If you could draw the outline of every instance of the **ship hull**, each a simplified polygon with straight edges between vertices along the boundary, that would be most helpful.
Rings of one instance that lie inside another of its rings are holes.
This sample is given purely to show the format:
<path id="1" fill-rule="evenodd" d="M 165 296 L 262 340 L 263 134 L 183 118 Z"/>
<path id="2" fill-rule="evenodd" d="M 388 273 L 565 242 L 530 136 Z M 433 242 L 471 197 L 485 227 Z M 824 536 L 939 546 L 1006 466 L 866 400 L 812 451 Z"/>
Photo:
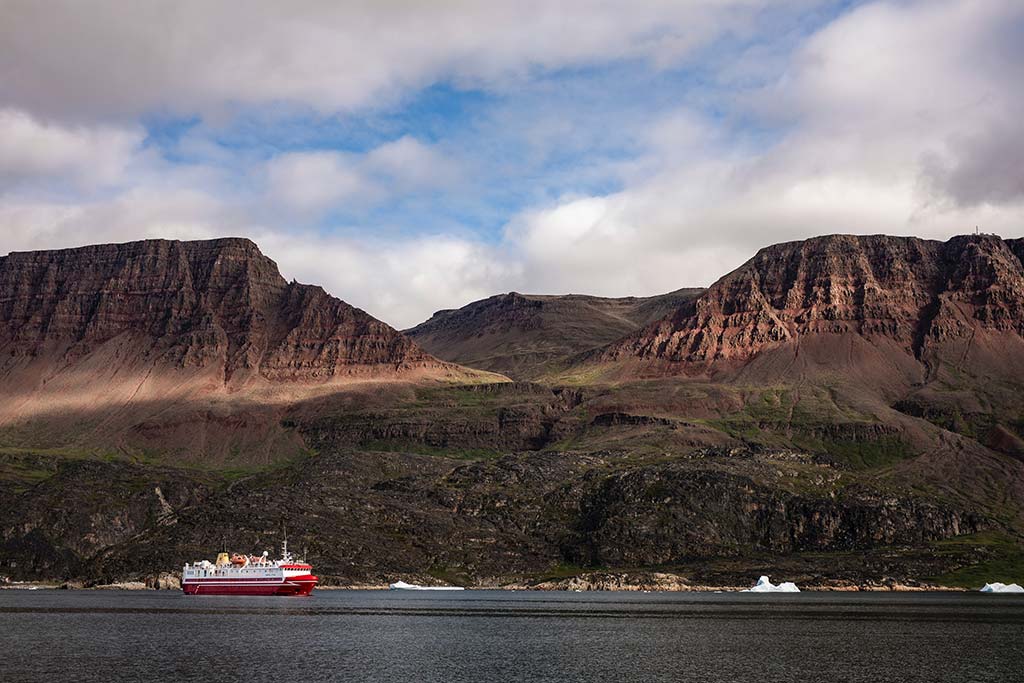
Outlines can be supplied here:
<path id="1" fill-rule="evenodd" d="M 182 591 L 188 595 L 229 595 L 252 596 L 279 596 L 302 597 L 310 595 L 317 583 L 317 577 L 310 575 L 293 577 L 283 580 L 278 579 L 264 580 L 244 580 L 222 579 L 217 578 L 190 580 L 182 583 Z"/>

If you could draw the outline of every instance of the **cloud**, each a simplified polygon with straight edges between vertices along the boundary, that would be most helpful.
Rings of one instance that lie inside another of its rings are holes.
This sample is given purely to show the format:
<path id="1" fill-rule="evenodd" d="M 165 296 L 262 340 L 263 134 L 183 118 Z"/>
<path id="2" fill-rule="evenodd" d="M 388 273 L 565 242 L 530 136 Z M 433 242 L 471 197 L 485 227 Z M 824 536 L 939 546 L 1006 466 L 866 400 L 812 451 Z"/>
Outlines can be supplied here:
<path id="1" fill-rule="evenodd" d="M 949 135 L 946 139 L 944 152 L 933 152 L 925 154 L 922 159 L 923 172 L 926 179 L 937 193 L 943 193 L 960 206 L 975 206 L 983 204 L 997 205 L 1020 201 L 1024 196 L 1024 169 L 1021 162 L 1024 157 L 1024 126 L 1017 116 L 992 121 L 983 129 Z"/>
<path id="2" fill-rule="evenodd" d="M 400 329 L 416 325 L 437 310 L 492 295 L 496 283 L 511 285 L 519 281 L 519 265 L 507 261 L 499 251 L 475 241 L 444 234 L 396 239 L 383 243 L 372 240 L 329 238 L 308 234 L 289 235 L 257 231 L 252 235 L 267 254 L 273 257 L 287 276 L 323 285 L 327 290 L 381 318 Z"/>
<path id="3" fill-rule="evenodd" d="M 139 126 L 116 127 L 110 126 L 66 126 L 43 122 L 18 109 L 0 109 L 0 179 L 15 182 L 55 176 L 69 177 L 78 183 L 94 186 L 119 182 L 145 136 Z"/>
<path id="4" fill-rule="evenodd" d="M 407 135 L 375 148 L 366 155 L 366 169 L 369 173 L 382 176 L 385 181 L 397 182 L 408 188 L 439 187 L 451 184 L 460 179 L 460 170 L 455 160 L 445 156 L 437 150 Z"/>
<path id="5" fill-rule="evenodd" d="M 448 185 L 458 179 L 459 171 L 455 162 L 408 135 L 376 147 L 364 154 L 328 151 L 292 152 L 278 155 L 266 163 L 266 184 L 272 196 L 288 207 L 307 212 L 317 212 L 339 204 L 361 207 L 371 206 L 401 193 Z"/>
<path id="6" fill-rule="evenodd" d="M 301 210 L 311 211 L 320 210 L 343 200 L 363 201 L 376 191 L 354 166 L 345 154 L 320 151 L 284 154 L 269 161 L 266 169 L 268 186 L 274 197 L 289 206 Z"/>
<path id="7" fill-rule="evenodd" d="M 507 86 L 529 78 L 534 69 L 554 69 L 639 58 L 659 67 L 668 66 L 725 33 L 750 31 L 755 17 L 776 3 L 766 0 L 652 0 L 631 3 L 574 1 L 554 3 L 539 1 L 484 3 L 462 0 L 434 3 L 413 1 L 366 3 L 307 0 L 285 3 L 263 0 L 244 3 L 191 0 L 138 3 L 98 0 L 85 4 L 72 0 L 7 0 L 0 29 L 0 104 L 13 101 L 39 115 L 103 117 L 132 116 L 156 110 L 215 116 L 242 105 L 281 103 L 331 112 L 373 107 L 440 80 L 449 80 L 475 87 Z M 787 11 L 798 11 L 810 2 L 788 3 Z"/>
<path id="8" fill-rule="evenodd" d="M 819 165 L 854 169 L 885 184 L 897 173 L 924 182 L 937 200 L 948 199 L 967 206 L 990 200 L 1000 203 L 1024 200 L 1024 168 L 1008 169 L 1006 154 L 1024 135 L 1024 120 L 1018 115 L 1024 105 L 1024 91 L 1016 85 L 1024 81 L 1024 5 L 1010 0 L 993 0 L 981 3 L 968 0 L 942 0 L 910 3 L 877 2 L 859 8 L 815 34 L 797 54 L 787 75 L 768 96 L 777 109 L 782 102 L 799 128 L 794 138 L 804 155 L 814 155 Z"/>
<path id="9" fill-rule="evenodd" d="M 16 251 L 62 248 L 100 243 L 120 242 L 152 238 L 181 239 L 204 239 L 230 234 L 241 225 L 240 217 L 217 200 L 199 192 L 184 190 L 131 190 L 112 199 L 89 202 L 58 203 L 54 202 L 10 200 L 0 203 L 0 254 Z"/>

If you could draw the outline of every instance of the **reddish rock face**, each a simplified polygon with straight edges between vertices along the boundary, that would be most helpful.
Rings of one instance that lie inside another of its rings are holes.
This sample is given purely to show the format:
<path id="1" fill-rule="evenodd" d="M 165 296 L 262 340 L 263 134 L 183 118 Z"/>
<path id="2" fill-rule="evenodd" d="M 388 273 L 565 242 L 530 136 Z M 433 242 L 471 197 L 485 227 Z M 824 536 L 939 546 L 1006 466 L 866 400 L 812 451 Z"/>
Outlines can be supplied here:
<path id="1" fill-rule="evenodd" d="M 285 281 L 274 262 L 262 254 L 254 243 L 243 238 L 188 242 L 157 240 L 52 251 L 14 253 L 0 259 L 0 351 L 5 357 L 0 367 L 44 356 L 57 357 L 60 364 L 69 365 L 116 339 L 130 338 L 133 351 L 142 352 L 152 362 L 179 368 L 222 368 L 225 384 L 237 376 L 259 377 L 276 382 L 318 382 L 357 372 L 394 372 L 443 364 L 422 351 L 415 343 L 382 322 L 315 287 Z"/>
<path id="2" fill-rule="evenodd" d="M 976 332 L 1007 333 L 1019 337 L 1024 331 L 1024 245 L 1021 240 L 1006 241 L 994 236 L 960 236 L 944 242 L 899 237 L 836 235 L 762 248 L 750 261 L 712 285 L 706 293 L 668 317 L 605 349 L 602 360 L 647 359 L 692 366 L 708 366 L 719 361 L 746 361 L 766 350 L 824 335 L 854 335 L 902 349 L 919 360 L 927 360 L 941 345 L 973 337 Z"/>

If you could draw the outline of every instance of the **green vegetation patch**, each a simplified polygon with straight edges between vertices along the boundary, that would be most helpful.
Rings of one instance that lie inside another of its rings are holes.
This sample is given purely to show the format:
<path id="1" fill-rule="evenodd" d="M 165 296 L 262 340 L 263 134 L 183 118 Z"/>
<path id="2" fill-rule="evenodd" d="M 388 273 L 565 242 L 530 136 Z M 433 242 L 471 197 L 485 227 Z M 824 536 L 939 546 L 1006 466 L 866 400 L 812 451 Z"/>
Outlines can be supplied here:
<path id="1" fill-rule="evenodd" d="M 997 532 L 983 532 L 937 542 L 934 546 L 936 556 L 967 558 L 967 562 L 964 566 L 941 575 L 928 579 L 936 583 L 973 589 L 980 589 L 984 584 L 995 582 L 1024 584 L 1024 543 L 1021 539 Z"/>
<path id="2" fill-rule="evenodd" d="M 129 456 L 102 449 L 86 449 L 69 447 L 49 448 L 5 447 L 0 447 L 0 456 L 10 456 L 14 458 L 35 458 L 40 457 L 85 460 L 98 460 L 106 462 L 123 461 L 130 461 Z"/>
<path id="3" fill-rule="evenodd" d="M 868 470 L 888 467 L 898 462 L 915 456 L 916 452 L 897 435 L 884 435 L 876 438 L 864 439 L 839 439 L 798 436 L 793 439 L 794 444 L 805 450 L 825 453 L 837 461 L 855 470 Z"/>
<path id="4" fill-rule="evenodd" d="M 428 575 L 449 586 L 471 586 L 474 582 L 472 578 L 465 572 L 451 567 L 435 565 L 426 571 Z"/>
<path id="5" fill-rule="evenodd" d="M 530 578 L 532 583 L 538 583 L 548 581 L 554 581 L 576 577 L 582 574 L 607 569 L 604 567 L 585 567 L 569 562 L 561 562 L 556 564 L 546 571 Z"/>

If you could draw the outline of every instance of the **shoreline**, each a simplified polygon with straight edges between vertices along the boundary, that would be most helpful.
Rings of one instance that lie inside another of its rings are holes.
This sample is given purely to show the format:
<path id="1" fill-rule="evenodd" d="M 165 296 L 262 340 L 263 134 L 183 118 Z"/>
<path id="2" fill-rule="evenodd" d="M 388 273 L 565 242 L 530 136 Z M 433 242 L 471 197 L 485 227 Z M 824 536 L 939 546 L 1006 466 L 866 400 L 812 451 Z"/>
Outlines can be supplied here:
<path id="1" fill-rule="evenodd" d="M 705 585 L 696 585 L 665 587 L 641 586 L 637 585 L 610 587 L 578 587 L 537 584 L 508 584 L 498 585 L 464 586 L 465 591 L 550 592 L 587 592 L 652 593 L 746 593 L 751 586 L 723 585 L 719 586 Z M 19 582 L 0 586 L 0 590 L 15 591 L 56 590 L 85 591 L 180 591 L 180 587 L 172 586 L 159 587 L 140 581 L 130 581 L 108 584 L 88 585 L 78 582 Z M 882 585 L 865 584 L 861 585 L 819 585 L 798 586 L 801 593 L 852 592 L 879 593 L 896 592 L 933 592 L 937 593 L 978 592 L 980 589 L 939 585 L 908 585 L 904 584 Z M 390 591 L 389 584 L 350 584 L 317 586 L 315 591 Z"/>

